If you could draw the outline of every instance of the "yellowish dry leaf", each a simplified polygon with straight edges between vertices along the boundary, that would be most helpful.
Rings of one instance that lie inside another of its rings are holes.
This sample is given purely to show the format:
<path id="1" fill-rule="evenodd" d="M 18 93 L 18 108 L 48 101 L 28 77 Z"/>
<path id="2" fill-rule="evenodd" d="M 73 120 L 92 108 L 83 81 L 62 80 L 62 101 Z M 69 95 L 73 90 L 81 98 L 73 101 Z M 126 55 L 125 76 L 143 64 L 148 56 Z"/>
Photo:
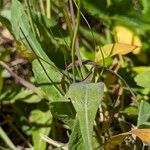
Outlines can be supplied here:
<path id="1" fill-rule="evenodd" d="M 134 34 L 134 32 L 133 32 L 129 29 L 126 27 L 119 25 L 118 26 L 114 26 L 116 27 L 114 28 L 116 33 L 117 41 L 120 43 L 132 44 L 133 45 L 140 46 L 132 52 L 135 54 L 139 54 L 141 51 L 142 43 L 139 37 Z"/>
<path id="2" fill-rule="evenodd" d="M 108 58 L 106 57 L 117 55 L 117 54 L 121 55 L 125 55 L 129 53 L 137 48 L 137 46 L 128 44 L 120 43 L 116 43 L 112 44 L 109 44 L 105 45 L 102 47 L 100 49 L 97 53 L 96 56 L 96 61 L 99 61 L 103 59 L 104 58 Z"/>
<path id="3" fill-rule="evenodd" d="M 134 135 L 140 138 L 143 142 L 150 143 L 150 129 L 135 129 L 131 130 L 132 136 L 134 136 Z"/>
<path id="4" fill-rule="evenodd" d="M 118 144 L 119 144 L 124 141 L 126 137 L 128 137 L 131 133 L 130 132 L 126 132 L 126 133 L 119 134 L 111 137 L 105 147 L 105 150 L 114 150 Z"/>
<path id="5" fill-rule="evenodd" d="M 125 140 L 125 138 L 131 135 L 133 136 L 131 137 L 136 137 L 136 136 L 140 138 L 143 142 L 150 143 L 150 129 L 138 129 L 134 128 L 134 129 L 128 132 L 127 132 L 113 136 L 111 137 L 105 147 L 106 150 L 115 150 L 116 146 Z"/>

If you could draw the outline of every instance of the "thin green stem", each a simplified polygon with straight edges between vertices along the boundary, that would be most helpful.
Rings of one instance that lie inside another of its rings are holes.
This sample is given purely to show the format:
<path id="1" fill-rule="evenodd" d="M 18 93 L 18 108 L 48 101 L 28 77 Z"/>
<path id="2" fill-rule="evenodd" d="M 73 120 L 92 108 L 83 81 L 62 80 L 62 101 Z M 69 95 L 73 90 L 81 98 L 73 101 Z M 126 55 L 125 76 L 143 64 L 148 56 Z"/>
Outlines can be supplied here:
<path id="1" fill-rule="evenodd" d="M 78 31 L 80 22 L 80 12 L 81 2 L 82 1 L 78 0 L 78 5 L 77 16 L 75 30 L 73 36 L 71 48 L 72 61 L 73 69 L 73 80 L 75 83 L 76 78 L 75 71 L 75 45 Z"/>
<path id="2" fill-rule="evenodd" d="M 80 71 L 81 69 L 80 74 L 82 74 L 82 78 L 83 76 L 85 79 L 86 76 L 86 72 L 84 66 L 82 65 L 82 61 L 81 57 L 80 50 L 79 42 L 78 35 L 77 35 L 75 43 L 75 47 L 77 56 L 79 61 L 80 67 Z M 73 5 L 72 0 L 69 1 L 70 5 L 70 10 L 73 27 L 74 32 L 75 30 L 75 17 Z M 74 2 L 76 6 L 78 11 L 79 11 L 79 13 L 81 8 L 79 8 L 75 1 Z"/>
<path id="3" fill-rule="evenodd" d="M 102 57 L 102 63 L 105 68 L 105 61 L 104 54 L 102 48 L 103 47 L 98 46 L 99 51 L 100 50 Z M 101 76 L 103 73 L 104 69 L 102 67 Z"/>
<path id="4" fill-rule="evenodd" d="M 67 9 L 66 6 L 65 2 L 63 1 L 61 1 L 60 4 L 62 8 L 63 13 L 66 21 L 67 25 L 71 38 L 72 38 L 73 34 L 72 26 L 70 20 L 70 18 L 68 14 L 69 14 Z"/>
<path id="5" fill-rule="evenodd" d="M 91 32 L 93 40 L 93 45 L 95 49 L 96 47 L 96 43 L 94 35 L 93 30 L 88 21 L 85 17 L 81 11 L 80 12 L 80 13 L 82 17 L 85 21 L 87 25 Z M 75 0 L 74 1 L 75 6 L 76 5 L 77 9 L 79 9 L 78 6 L 75 1 Z"/>
<path id="6" fill-rule="evenodd" d="M 39 0 L 40 6 L 41 11 L 43 15 L 45 15 L 45 11 L 44 7 L 43 0 Z"/>
<path id="7" fill-rule="evenodd" d="M 5 148 L 1 146 L 0 146 L 0 150 L 9 150 Z"/>
<path id="8" fill-rule="evenodd" d="M 142 150 L 145 150 L 145 144 L 143 142 Z"/>
<path id="9" fill-rule="evenodd" d="M 47 18 L 49 18 L 50 20 L 51 16 L 51 0 L 46 0 L 46 12 Z"/>
<path id="10" fill-rule="evenodd" d="M 32 18 L 32 14 L 29 2 L 28 0 L 25 0 L 25 3 L 27 7 L 27 12 L 29 19 L 29 20 L 33 34 L 36 36 L 36 31 Z"/>
<path id="11" fill-rule="evenodd" d="M 113 41 L 112 42 L 112 37 L 109 29 L 107 27 L 105 30 L 106 39 L 108 43 L 112 43 Z"/>

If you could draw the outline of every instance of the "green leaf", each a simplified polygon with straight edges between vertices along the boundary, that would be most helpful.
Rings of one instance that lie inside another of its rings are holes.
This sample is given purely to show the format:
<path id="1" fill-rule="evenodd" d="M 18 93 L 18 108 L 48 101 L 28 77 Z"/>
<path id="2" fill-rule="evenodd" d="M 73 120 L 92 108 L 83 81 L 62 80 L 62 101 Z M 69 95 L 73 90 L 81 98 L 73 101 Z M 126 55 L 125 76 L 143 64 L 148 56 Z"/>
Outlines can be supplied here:
<path id="1" fill-rule="evenodd" d="M 131 114 L 131 116 L 134 115 L 138 115 L 138 111 L 137 107 L 133 106 L 130 106 L 126 108 L 123 110 L 123 114 L 124 113 L 130 116 Z"/>
<path id="2" fill-rule="evenodd" d="M 104 0 L 101 1 L 97 0 L 93 2 L 92 0 L 84 0 L 83 2 L 83 6 L 86 11 L 91 15 L 105 22 L 110 23 L 110 22 L 106 9 L 106 1 Z"/>
<path id="3" fill-rule="evenodd" d="M 59 99 L 62 95 L 62 91 L 60 90 L 60 86 L 61 74 L 58 70 L 54 64 L 48 57 L 42 48 L 40 44 L 36 38 L 31 31 L 29 23 L 26 21 L 28 20 L 24 10 L 22 6 L 18 0 L 13 0 L 12 3 L 12 25 L 15 36 L 17 40 L 20 40 L 27 39 L 28 40 L 23 42 L 31 46 L 31 48 L 34 52 L 38 58 L 38 60 L 33 61 L 33 71 L 37 82 L 42 85 L 41 87 L 50 100 L 54 100 L 58 98 Z M 26 37 L 26 39 L 22 33 L 21 34 L 20 28 L 21 28 Z"/>
<path id="4" fill-rule="evenodd" d="M 41 99 L 41 98 L 36 95 L 31 91 L 27 89 L 22 88 L 19 92 L 18 94 L 17 92 L 16 96 L 15 94 L 11 100 L 9 100 L 9 102 L 14 103 L 18 100 L 25 101 L 23 102 L 30 103 L 37 103 L 42 100 Z"/>
<path id="5" fill-rule="evenodd" d="M 84 146 L 82 137 L 80 129 L 79 121 L 77 119 L 74 125 L 74 127 L 70 136 L 69 139 L 68 147 L 69 149 L 70 150 L 80 149 L 85 150 L 85 147 Z"/>
<path id="6" fill-rule="evenodd" d="M 122 0 L 111 0 L 111 2 L 109 3 L 111 3 L 109 7 L 108 6 L 108 11 L 110 16 L 116 14 L 123 14 L 121 15 L 126 14 L 127 14 L 131 12 L 132 10 L 133 12 L 133 4 L 131 0 L 124 0 L 126 1 Z"/>
<path id="7" fill-rule="evenodd" d="M 71 102 L 65 102 L 61 101 L 63 102 L 52 102 L 50 105 L 50 109 L 53 116 L 53 117 L 57 118 L 66 124 L 71 128 L 73 128 L 75 119 L 75 115 L 76 113 L 74 109 L 74 107 L 73 107 Z"/>
<path id="8" fill-rule="evenodd" d="M 89 30 L 89 28 L 86 28 L 81 26 L 80 25 L 79 30 L 83 37 L 89 41 L 90 42 L 94 42 L 93 39 L 94 36 L 94 39 L 96 43 L 101 43 L 103 45 L 107 43 L 107 41 L 105 39 L 101 38 L 100 39 L 100 34 L 94 31 L 92 31 Z M 93 34 L 92 36 L 92 32 L 93 32 Z"/>
<path id="9" fill-rule="evenodd" d="M 7 26 L 7 28 L 11 33 L 11 26 L 10 19 L 11 21 L 10 11 L 8 10 L 4 10 L 0 11 L 0 21 L 6 28 Z"/>
<path id="10" fill-rule="evenodd" d="M 4 17 L 8 20 L 11 21 L 11 11 L 6 9 L 5 9 L 1 11 L 0 10 L 0 15 Z"/>
<path id="11" fill-rule="evenodd" d="M 82 136 L 79 123 L 79 120 L 77 119 L 74 124 L 72 132 L 69 138 L 68 146 L 69 150 L 73 150 L 77 149 L 86 150 L 85 146 L 84 145 Z M 96 133 L 94 131 L 93 138 L 93 149 L 96 149 L 100 146 L 99 143 Z"/>
<path id="12" fill-rule="evenodd" d="M 40 134 L 42 134 L 48 136 L 50 131 L 50 127 L 47 127 L 46 125 L 49 124 L 49 126 L 51 126 L 50 125 L 52 121 L 52 119 L 51 114 L 49 110 L 45 112 L 37 109 L 34 109 L 31 113 L 31 118 L 30 116 L 31 122 L 36 124 L 35 128 L 32 134 L 32 138 L 34 146 L 34 150 L 45 150 L 46 148 L 46 143 L 43 141 L 42 140 L 40 136 Z"/>
<path id="13" fill-rule="evenodd" d="M 150 128 L 150 104 L 148 102 L 144 101 L 143 100 L 140 104 L 139 112 L 138 117 L 137 126 L 139 127 L 143 125 L 147 125 L 145 126 L 149 125 Z"/>
<path id="14" fill-rule="evenodd" d="M 144 66 L 135 66 L 137 67 L 132 67 L 132 70 L 136 72 L 138 74 L 143 72 L 146 71 L 150 70 L 150 67 Z"/>
<path id="15" fill-rule="evenodd" d="M 23 9 L 23 7 L 19 1 L 17 0 L 12 0 L 11 15 L 11 19 L 12 29 L 16 39 L 19 40 L 24 37 L 23 36 L 21 33 L 20 29 L 22 21 L 23 21 L 22 18 L 24 18 L 24 20 L 26 23 L 27 25 L 27 20 L 25 19 L 26 17 L 25 13 Z M 28 29 L 29 31 L 29 27 L 28 25 Z"/>
<path id="16" fill-rule="evenodd" d="M 139 74 L 135 77 L 135 80 L 137 84 L 138 85 L 142 87 L 150 89 L 150 77 L 149 79 L 150 75 L 150 70 L 146 70 L 148 71 L 145 71 Z"/>
<path id="17" fill-rule="evenodd" d="M 143 34 L 143 32 L 147 31 L 145 30 L 150 30 L 150 27 L 148 23 L 144 21 L 142 16 L 133 16 L 116 14 L 110 17 L 111 20 L 116 22 L 117 24 L 121 24 L 126 26 L 130 28 L 138 34 Z"/>
<path id="18" fill-rule="evenodd" d="M 150 14 L 150 1 L 148 0 L 141 0 L 143 7 L 143 14 Z"/>
<path id="19" fill-rule="evenodd" d="M 54 87 L 54 83 L 56 87 L 60 88 L 60 85 L 61 75 L 56 68 L 50 65 L 43 61 L 42 62 L 42 67 L 38 60 L 34 60 L 32 63 L 33 70 L 35 78 L 37 82 L 42 89 L 45 93 L 46 97 L 52 101 L 54 101 L 60 99 L 62 96 L 59 90 Z M 54 82 L 52 83 L 51 83 L 50 79 L 52 80 Z M 50 76 L 50 78 L 49 80 L 49 77 L 47 76 Z M 43 69 L 44 66 L 44 71 Z"/>
<path id="20" fill-rule="evenodd" d="M 82 59 L 86 60 L 90 60 L 94 61 L 95 57 L 95 56 L 94 52 L 92 52 L 88 51 L 85 47 L 81 47 L 80 50 L 81 55 Z"/>
<path id="21" fill-rule="evenodd" d="M 96 113 L 99 105 L 101 102 L 103 95 L 104 91 L 104 87 L 103 83 L 89 83 L 89 84 L 82 82 L 78 83 L 75 83 L 70 86 L 69 89 L 68 93 L 66 94 L 67 98 L 71 99 L 72 102 L 75 109 L 77 113 L 77 116 L 79 120 L 80 128 L 83 139 L 83 140 L 85 147 L 86 150 L 92 150 L 93 148 L 92 136 L 93 134 L 93 126 L 95 118 Z"/>

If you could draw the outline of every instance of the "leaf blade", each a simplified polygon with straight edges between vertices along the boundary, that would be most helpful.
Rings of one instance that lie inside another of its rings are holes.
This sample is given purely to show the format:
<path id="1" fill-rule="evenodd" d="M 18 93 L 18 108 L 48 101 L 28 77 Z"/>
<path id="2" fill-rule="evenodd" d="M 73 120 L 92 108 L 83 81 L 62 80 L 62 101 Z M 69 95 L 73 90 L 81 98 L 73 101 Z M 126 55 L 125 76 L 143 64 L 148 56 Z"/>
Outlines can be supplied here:
<path id="1" fill-rule="evenodd" d="M 150 89 L 150 80 L 149 75 L 150 77 L 150 70 L 147 70 L 139 74 L 135 77 L 135 80 L 137 84 L 138 85 L 145 88 Z M 144 79 L 144 80 L 143 81 L 143 79 Z"/>
<path id="2" fill-rule="evenodd" d="M 133 45 L 121 43 L 113 43 L 111 44 L 107 44 L 102 47 L 101 48 L 97 53 L 96 56 L 96 61 L 100 61 L 101 60 L 104 58 L 110 57 L 118 54 L 121 55 L 125 55 L 134 50 L 138 47 Z"/>
<path id="3" fill-rule="evenodd" d="M 74 106 L 77 113 L 77 116 L 79 120 L 80 128 L 83 139 L 84 145 L 85 145 L 85 149 L 90 150 L 92 150 L 93 149 L 92 144 L 93 146 L 92 138 L 93 126 L 95 118 L 96 113 L 99 105 L 103 96 L 104 91 L 104 87 L 103 83 L 92 83 L 86 84 L 88 83 L 79 82 L 81 83 L 75 83 L 71 85 L 67 94 L 68 98 L 71 98 L 73 105 Z"/>

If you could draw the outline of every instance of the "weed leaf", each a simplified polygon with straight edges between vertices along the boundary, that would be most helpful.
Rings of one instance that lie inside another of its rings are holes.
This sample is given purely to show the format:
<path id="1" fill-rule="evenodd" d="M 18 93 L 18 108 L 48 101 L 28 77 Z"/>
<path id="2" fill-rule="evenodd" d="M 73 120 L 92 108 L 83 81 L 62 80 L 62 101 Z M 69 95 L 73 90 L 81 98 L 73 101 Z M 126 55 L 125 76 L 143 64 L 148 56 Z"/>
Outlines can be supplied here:
<path id="1" fill-rule="evenodd" d="M 116 43 L 114 44 L 109 44 L 105 45 L 102 47 L 101 48 L 97 53 L 96 56 L 96 61 L 99 61 L 103 59 L 104 58 L 110 57 L 116 55 L 125 55 L 134 50 L 138 47 L 133 45 L 121 43 Z"/>
<path id="2" fill-rule="evenodd" d="M 129 136 L 131 133 L 130 132 L 126 132 L 126 133 L 119 134 L 111 137 L 105 147 L 106 150 L 111 150 L 115 149 L 116 146 L 125 140 L 125 138 Z"/>
<path id="3" fill-rule="evenodd" d="M 150 143 L 150 129 L 135 129 L 131 130 L 132 136 L 134 136 L 134 135 L 140 138 L 143 142 Z"/>
<path id="4" fill-rule="evenodd" d="M 150 77 L 149 79 L 150 75 L 150 70 L 147 70 L 137 75 L 135 79 L 136 82 L 139 86 L 150 89 Z"/>
<path id="5" fill-rule="evenodd" d="M 92 136 L 93 130 L 93 125 L 95 117 L 98 107 L 101 102 L 103 95 L 104 91 L 104 87 L 103 83 L 92 83 L 86 84 L 88 83 L 79 82 L 81 83 L 75 83 L 71 85 L 67 94 L 67 97 L 70 98 L 77 113 L 77 116 L 79 120 L 79 123 L 82 136 L 84 145 L 86 150 L 92 150 L 93 148 Z"/>
<path id="6" fill-rule="evenodd" d="M 139 127 L 145 125 L 147 126 L 148 124 L 146 123 L 149 123 L 149 128 L 150 126 L 150 104 L 148 102 L 144 101 L 143 100 L 140 104 L 139 112 L 138 117 L 137 126 Z"/>

